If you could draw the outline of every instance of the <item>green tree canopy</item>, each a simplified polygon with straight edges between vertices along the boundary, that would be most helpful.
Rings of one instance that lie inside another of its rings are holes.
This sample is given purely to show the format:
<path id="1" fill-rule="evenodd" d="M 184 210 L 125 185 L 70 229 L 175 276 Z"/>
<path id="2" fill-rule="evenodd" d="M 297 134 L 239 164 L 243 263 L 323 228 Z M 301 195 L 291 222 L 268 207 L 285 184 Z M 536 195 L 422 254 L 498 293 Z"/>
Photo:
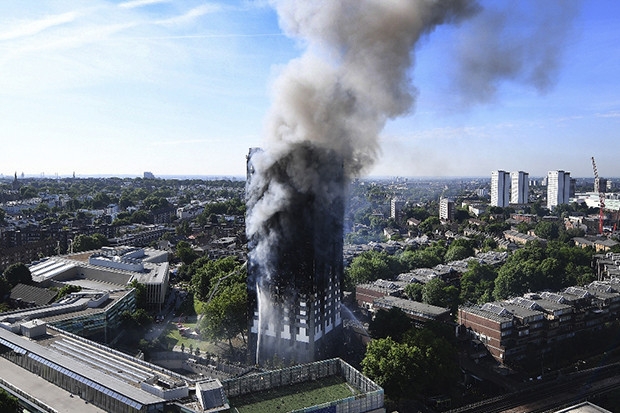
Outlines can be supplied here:
<path id="1" fill-rule="evenodd" d="M 443 263 L 446 252 L 446 248 L 442 242 L 438 242 L 427 247 L 412 251 L 408 250 L 402 253 L 399 258 L 402 264 L 403 270 L 407 271 L 418 268 L 431 268 L 439 264 Z"/>
<path id="2" fill-rule="evenodd" d="M 206 261 L 201 267 L 197 268 L 191 280 L 192 289 L 198 299 L 202 301 L 207 301 L 225 287 L 235 284 L 237 282 L 245 282 L 245 272 L 236 257 L 231 256 L 222 259 Z"/>
<path id="3" fill-rule="evenodd" d="M 32 284 L 32 276 L 30 271 L 28 267 L 24 264 L 20 262 L 11 265 L 3 272 L 3 277 L 6 281 L 11 289 L 15 286 L 20 283 L 25 284 Z"/>
<path id="4" fill-rule="evenodd" d="M 234 350 L 232 343 L 232 339 L 241 334 L 245 341 L 244 331 L 245 333 L 248 323 L 248 305 L 247 288 L 245 282 L 238 282 L 226 286 L 211 297 L 204 307 L 204 315 L 201 320 L 199 329 L 202 336 L 211 340 L 219 340 L 224 339 L 228 340 L 230 348 L 232 354 Z"/>
<path id="5" fill-rule="evenodd" d="M 424 286 L 422 292 L 422 301 L 427 304 L 451 309 L 453 311 L 457 311 L 459 300 L 459 290 L 454 286 L 446 284 L 444 281 L 437 277 L 428 281 Z"/>
<path id="6" fill-rule="evenodd" d="M 378 279 L 390 279 L 397 275 L 401 271 L 402 267 L 398 259 L 383 252 L 367 251 L 354 258 L 349 266 L 345 270 L 345 282 L 348 288 L 352 288 L 355 285 L 374 281 Z"/>
<path id="7" fill-rule="evenodd" d="M 136 305 L 137 309 L 146 309 L 147 306 L 146 287 L 144 284 L 140 283 L 135 279 L 129 284 L 130 287 L 135 289 Z"/>
<path id="8" fill-rule="evenodd" d="M 398 400 L 411 392 L 414 383 L 416 375 L 422 373 L 418 363 L 422 356 L 420 349 L 412 347 L 405 343 L 402 344 L 397 342 L 390 337 L 373 340 L 368 344 L 365 356 L 361 363 L 363 373 L 383 388 L 389 397 Z"/>
<path id="9" fill-rule="evenodd" d="M 445 259 L 445 262 L 449 262 L 461 260 L 474 255 L 473 251 L 464 246 L 458 245 L 450 246 L 446 252 L 444 259 Z"/>
<path id="10" fill-rule="evenodd" d="M 419 231 L 425 234 L 431 234 L 433 231 L 441 226 L 441 223 L 438 216 L 430 216 L 420 223 L 418 226 Z"/>
<path id="11" fill-rule="evenodd" d="M 73 252 L 80 252 L 94 250 L 109 245 L 107 238 L 103 234 L 97 233 L 92 235 L 78 234 L 73 241 Z"/>
<path id="12" fill-rule="evenodd" d="M 417 329 L 412 327 L 403 337 L 401 343 L 390 337 L 374 340 L 369 343 L 365 356 L 361 363 L 364 374 L 382 386 L 389 397 L 397 400 L 406 397 L 411 398 L 415 395 L 427 395 L 443 392 L 448 387 L 453 386 L 458 378 L 459 373 L 456 347 L 443 334 L 439 334 L 431 328 Z"/>
<path id="13" fill-rule="evenodd" d="M 179 241 L 176 246 L 175 252 L 177 257 L 186 265 L 190 265 L 193 262 L 198 258 L 198 254 L 194 251 L 192 247 L 188 242 L 184 241 Z"/>
<path id="14" fill-rule="evenodd" d="M 405 292 L 407 296 L 410 300 L 421 302 L 422 302 L 422 300 L 423 284 L 416 282 L 412 282 L 414 283 L 410 283 L 405 286 Z"/>
<path id="15" fill-rule="evenodd" d="M 481 303 L 492 301 L 492 295 L 494 287 L 494 282 L 497 277 L 497 270 L 487 264 L 482 264 L 475 260 L 468 262 L 468 268 L 463 274 L 461 278 L 460 293 L 460 302 Z"/>
<path id="16" fill-rule="evenodd" d="M 0 411 L 8 413 L 21 413 L 22 409 L 17 398 L 13 396 L 3 389 L 0 389 Z"/>
<path id="17" fill-rule="evenodd" d="M 394 307 L 388 310 L 381 310 L 377 311 L 374 317 L 369 324 L 369 332 L 373 338 L 383 338 L 392 337 L 395 341 L 400 341 L 404 333 L 413 326 L 412 320 L 401 310 L 398 308 Z"/>
<path id="18" fill-rule="evenodd" d="M 593 280 L 595 276 L 590 264 L 593 251 L 589 249 L 583 249 L 558 241 L 549 241 L 546 245 L 538 242 L 528 242 L 525 247 L 513 252 L 504 265 L 499 269 L 495 284 L 493 295 L 496 299 L 504 299 L 509 297 L 518 296 L 529 291 L 538 291 L 547 289 L 556 290 L 572 285 L 582 285 Z"/>
<path id="19" fill-rule="evenodd" d="M 546 221 L 541 221 L 534 227 L 534 232 L 538 237 L 549 240 L 554 240 L 558 238 L 560 232 L 558 224 L 554 222 Z"/>

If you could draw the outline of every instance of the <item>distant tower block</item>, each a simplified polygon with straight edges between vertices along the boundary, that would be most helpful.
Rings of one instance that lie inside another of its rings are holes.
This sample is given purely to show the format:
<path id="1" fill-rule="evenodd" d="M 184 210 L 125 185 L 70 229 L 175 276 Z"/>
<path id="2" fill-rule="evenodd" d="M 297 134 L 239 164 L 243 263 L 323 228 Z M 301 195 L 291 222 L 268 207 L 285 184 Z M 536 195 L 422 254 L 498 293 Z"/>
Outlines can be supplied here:
<path id="1" fill-rule="evenodd" d="M 300 145 L 266 171 L 256 171 L 253 159 L 261 153 L 260 149 L 251 149 L 248 158 L 248 193 L 256 193 L 252 187 L 267 176 L 270 183 L 287 186 L 293 193 L 284 209 L 277 212 L 265 221 L 264 239 L 260 234 L 249 238 L 248 292 L 252 317 L 249 335 L 249 353 L 255 362 L 262 365 L 275 361 L 290 363 L 303 363 L 333 357 L 342 343 L 341 294 L 343 267 L 343 228 L 345 180 L 342 161 L 332 152 L 307 145 Z M 326 180 L 324 192 L 316 193 L 297 187 L 287 175 L 290 163 L 300 161 L 305 164 L 322 166 L 321 177 Z M 248 195 L 248 219 L 252 214 L 258 198 Z M 273 240 L 265 250 L 262 246 L 267 237 Z"/>
<path id="2" fill-rule="evenodd" d="M 598 177 L 596 179 L 595 177 L 594 188 L 594 192 L 597 193 L 604 193 L 607 191 L 608 187 L 608 183 L 607 179 Z"/>
<path id="3" fill-rule="evenodd" d="M 447 198 L 441 198 L 439 206 L 439 219 L 444 220 L 453 221 L 455 212 L 455 203 L 453 199 Z"/>
<path id="4" fill-rule="evenodd" d="M 570 173 L 562 170 L 555 171 L 549 171 L 547 177 L 547 209 L 553 210 L 557 205 L 569 203 L 569 199 L 571 194 L 571 186 L 575 186 L 571 180 Z"/>
<path id="5" fill-rule="evenodd" d="M 401 199 L 397 198 L 393 198 L 392 200 L 391 198 L 390 209 L 390 218 L 391 218 L 397 221 L 400 221 L 402 217 L 402 209 L 403 209 L 405 205 L 405 201 Z"/>
<path id="6" fill-rule="evenodd" d="M 510 175 L 506 171 L 500 170 L 492 171 L 491 178 L 491 205 L 499 207 L 505 207 L 509 205 L 510 189 Z"/>
<path id="7" fill-rule="evenodd" d="M 511 183 L 511 195 L 510 204 L 527 204 L 529 199 L 529 175 L 527 172 L 519 171 L 515 171 L 510 173 Z"/>

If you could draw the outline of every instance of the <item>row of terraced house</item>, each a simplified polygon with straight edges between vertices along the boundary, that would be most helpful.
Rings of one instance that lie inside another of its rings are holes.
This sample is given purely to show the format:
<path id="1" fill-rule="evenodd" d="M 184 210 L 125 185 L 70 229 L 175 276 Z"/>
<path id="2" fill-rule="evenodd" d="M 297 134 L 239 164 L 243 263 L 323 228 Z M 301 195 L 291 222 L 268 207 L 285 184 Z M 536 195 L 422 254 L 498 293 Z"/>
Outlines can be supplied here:
<path id="1" fill-rule="evenodd" d="M 523 360 L 527 357 L 542 355 L 554 346 L 574 337 L 579 334 L 601 330 L 605 323 L 617 319 L 620 314 L 620 278 L 613 277 L 602 281 L 595 281 L 584 287 L 571 287 L 559 292 L 551 292 L 529 293 L 524 296 L 502 301 L 460 307 L 458 313 L 458 324 L 471 338 L 479 340 L 489 353 L 499 362 L 509 364 Z M 478 353 L 482 356 L 486 353 Z"/>

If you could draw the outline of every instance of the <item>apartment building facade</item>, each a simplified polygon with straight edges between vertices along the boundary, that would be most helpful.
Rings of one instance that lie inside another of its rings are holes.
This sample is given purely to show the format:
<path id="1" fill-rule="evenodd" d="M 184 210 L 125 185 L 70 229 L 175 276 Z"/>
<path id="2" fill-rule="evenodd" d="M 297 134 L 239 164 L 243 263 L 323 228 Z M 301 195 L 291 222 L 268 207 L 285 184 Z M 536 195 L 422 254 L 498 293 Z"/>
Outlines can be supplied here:
<path id="1" fill-rule="evenodd" d="M 470 338 L 479 340 L 486 348 L 492 357 L 504 364 L 517 363 L 527 358 L 538 357 L 550 350 L 551 346 L 565 341 L 574 337 L 578 334 L 600 330 L 605 322 L 617 318 L 620 313 L 620 280 L 595 281 L 585 287 L 570 287 L 560 292 L 529 293 L 522 297 L 480 305 L 462 306 L 458 312 L 458 323 L 466 331 Z"/>
<path id="2" fill-rule="evenodd" d="M 562 170 L 557 170 L 555 171 L 549 171 L 547 177 L 547 209 L 553 210 L 557 205 L 569 203 L 570 191 L 571 184 L 570 173 Z"/>
<path id="3" fill-rule="evenodd" d="M 527 172 L 519 171 L 515 171 L 510 173 L 511 186 L 511 191 L 510 204 L 527 204 L 529 197 L 529 175 Z"/>
<path id="4" fill-rule="evenodd" d="M 509 205 L 510 199 L 510 175 L 508 172 L 501 170 L 492 171 L 491 178 L 491 206 L 505 207 Z"/>

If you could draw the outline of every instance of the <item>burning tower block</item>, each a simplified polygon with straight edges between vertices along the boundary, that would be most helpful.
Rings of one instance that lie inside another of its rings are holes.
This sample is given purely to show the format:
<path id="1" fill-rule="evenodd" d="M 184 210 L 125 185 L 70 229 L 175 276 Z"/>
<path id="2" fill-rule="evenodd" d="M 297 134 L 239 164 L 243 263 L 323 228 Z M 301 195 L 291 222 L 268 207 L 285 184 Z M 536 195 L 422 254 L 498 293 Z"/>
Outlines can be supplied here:
<path id="1" fill-rule="evenodd" d="M 339 349 L 338 342 L 342 343 L 341 294 L 343 267 L 343 231 L 344 197 L 347 182 L 341 158 L 332 151 L 305 142 L 288 148 L 286 152 L 273 155 L 259 149 L 251 149 L 248 157 L 247 216 L 246 227 L 249 243 L 248 287 L 252 317 L 249 335 L 249 354 L 257 364 L 268 364 L 274 361 L 290 363 L 304 363 L 333 357 Z"/>

